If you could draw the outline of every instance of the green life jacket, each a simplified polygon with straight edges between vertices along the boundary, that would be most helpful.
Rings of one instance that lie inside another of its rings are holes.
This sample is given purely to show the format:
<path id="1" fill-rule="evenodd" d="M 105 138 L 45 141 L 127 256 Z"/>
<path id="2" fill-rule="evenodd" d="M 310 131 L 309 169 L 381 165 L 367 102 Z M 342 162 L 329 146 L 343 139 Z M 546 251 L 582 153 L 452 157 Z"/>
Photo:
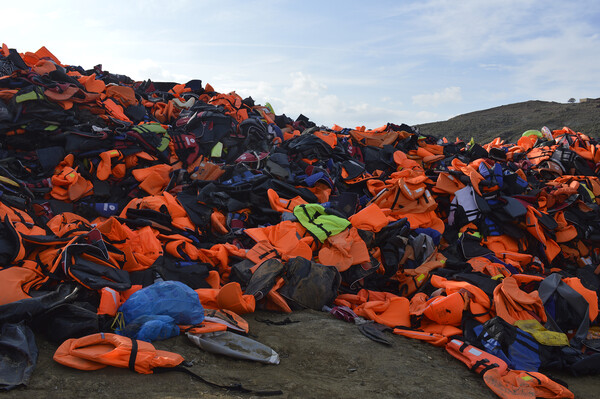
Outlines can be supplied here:
<path id="1" fill-rule="evenodd" d="M 295 207 L 293 213 L 301 224 L 322 242 L 323 242 L 330 236 L 338 234 L 347 228 L 351 223 L 345 219 L 334 215 L 328 214 L 323 206 L 318 204 L 303 204 Z"/>

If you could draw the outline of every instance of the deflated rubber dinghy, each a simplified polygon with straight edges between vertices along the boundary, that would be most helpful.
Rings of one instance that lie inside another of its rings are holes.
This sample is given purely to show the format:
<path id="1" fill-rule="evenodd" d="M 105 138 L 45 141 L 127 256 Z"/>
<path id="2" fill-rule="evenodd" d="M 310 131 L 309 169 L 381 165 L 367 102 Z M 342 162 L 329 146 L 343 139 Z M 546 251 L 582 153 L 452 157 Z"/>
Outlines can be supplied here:
<path id="1" fill-rule="evenodd" d="M 227 331 L 200 334 L 194 334 L 188 333 L 186 334 L 191 341 L 202 349 L 208 352 L 228 356 L 235 358 L 256 361 L 268 364 L 280 364 L 279 355 L 271 348 L 261 343 L 244 336 Z"/>

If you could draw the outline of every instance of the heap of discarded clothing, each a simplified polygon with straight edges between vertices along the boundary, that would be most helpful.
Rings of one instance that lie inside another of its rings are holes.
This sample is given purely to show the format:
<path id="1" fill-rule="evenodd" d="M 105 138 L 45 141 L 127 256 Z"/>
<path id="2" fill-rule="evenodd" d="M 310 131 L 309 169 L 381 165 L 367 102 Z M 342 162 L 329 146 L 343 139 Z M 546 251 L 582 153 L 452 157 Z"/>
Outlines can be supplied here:
<path id="1" fill-rule="evenodd" d="M 34 53 L 20 53 L 3 45 L 0 54 L 0 313 L 3 336 L 18 335 L 24 347 L 31 346 L 31 328 L 62 344 L 54 359 L 64 364 L 90 370 L 109 365 L 77 348 L 99 342 L 130 354 L 133 343 L 163 339 L 185 332 L 199 335 L 227 330 L 248 332 L 241 315 L 259 309 L 287 312 L 303 309 L 327 310 L 348 320 L 373 321 L 363 332 L 388 331 L 443 347 L 470 367 L 501 397 L 573 397 L 570 391 L 538 371 L 561 369 L 580 375 L 600 372 L 600 329 L 597 324 L 600 263 L 600 144 L 596 139 L 567 128 L 530 130 L 516 144 L 497 139 L 484 145 L 429 136 L 408 125 L 387 124 L 379 129 L 318 127 L 302 114 L 295 121 L 236 93 L 222 94 L 197 79 L 184 83 L 138 81 L 105 71 L 99 65 L 90 70 L 63 64 L 44 47 Z M 150 372 L 153 364 L 121 359 L 112 365 Z M 29 367 L 20 378 L 9 379 L 0 371 L 4 388 L 25 383 L 33 370 Z M 176 364 L 183 360 L 166 356 Z"/>

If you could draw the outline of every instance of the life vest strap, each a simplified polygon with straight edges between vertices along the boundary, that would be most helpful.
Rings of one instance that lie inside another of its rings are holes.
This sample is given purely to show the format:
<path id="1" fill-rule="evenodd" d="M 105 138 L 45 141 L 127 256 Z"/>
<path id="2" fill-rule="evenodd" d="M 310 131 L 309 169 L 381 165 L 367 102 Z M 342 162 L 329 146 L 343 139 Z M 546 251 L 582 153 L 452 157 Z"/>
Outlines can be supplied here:
<path id="1" fill-rule="evenodd" d="M 136 339 L 131 339 L 132 343 L 131 353 L 130 356 L 129 360 L 129 364 L 128 366 L 130 370 L 135 372 L 135 364 L 138 352 L 138 344 Z"/>
<path id="2" fill-rule="evenodd" d="M 276 396 L 284 394 L 281 390 L 274 390 L 270 391 L 266 390 L 254 390 L 246 388 L 240 384 L 222 385 L 208 381 L 199 375 L 195 373 L 187 368 L 180 365 L 181 366 L 169 367 L 157 367 L 152 370 L 156 373 L 161 373 L 173 371 L 182 372 L 203 383 L 212 387 L 224 389 L 229 391 L 233 391 L 243 393 L 248 393 L 253 394 L 259 396 Z"/>
<path id="3" fill-rule="evenodd" d="M 489 363 L 489 359 L 481 359 L 474 363 L 474 364 L 470 369 L 470 371 L 475 372 L 478 374 L 482 375 L 484 374 L 491 369 L 499 367 L 500 366 L 496 363 Z M 483 367 L 478 373 L 477 369 L 481 366 L 483 366 Z"/>

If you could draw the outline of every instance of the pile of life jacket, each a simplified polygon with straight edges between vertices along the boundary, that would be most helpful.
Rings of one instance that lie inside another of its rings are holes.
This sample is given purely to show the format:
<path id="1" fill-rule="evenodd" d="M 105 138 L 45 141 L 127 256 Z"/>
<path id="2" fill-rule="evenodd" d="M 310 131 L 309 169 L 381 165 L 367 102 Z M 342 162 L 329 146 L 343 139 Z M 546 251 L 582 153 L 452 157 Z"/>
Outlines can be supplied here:
<path id="1" fill-rule="evenodd" d="M 526 131 L 516 144 L 497 138 L 486 145 L 425 135 L 412 126 L 389 123 L 376 129 L 317 126 L 302 114 L 295 120 L 233 92 L 224 95 L 198 79 L 183 83 L 138 81 L 102 70 L 101 64 L 90 69 L 64 64 L 44 47 L 34 53 L 21 53 L 2 45 L 0 59 L 0 324 L 22 322 L 59 343 L 92 334 L 124 331 L 121 307 L 138 291 L 162 281 L 178 281 L 196 292 L 205 312 L 223 311 L 239 327 L 240 315 L 262 309 L 284 312 L 345 306 L 359 316 L 385 326 L 400 335 L 442 346 L 472 369 L 501 397 L 573 397 L 568 390 L 539 371 L 562 369 L 580 375 L 600 373 L 600 328 L 598 324 L 598 292 L 600 288 L 600 141 L 566 127 Z M 202 332 L 232 328 L 211 318 L 179 325 L 180 330 Z"/>

